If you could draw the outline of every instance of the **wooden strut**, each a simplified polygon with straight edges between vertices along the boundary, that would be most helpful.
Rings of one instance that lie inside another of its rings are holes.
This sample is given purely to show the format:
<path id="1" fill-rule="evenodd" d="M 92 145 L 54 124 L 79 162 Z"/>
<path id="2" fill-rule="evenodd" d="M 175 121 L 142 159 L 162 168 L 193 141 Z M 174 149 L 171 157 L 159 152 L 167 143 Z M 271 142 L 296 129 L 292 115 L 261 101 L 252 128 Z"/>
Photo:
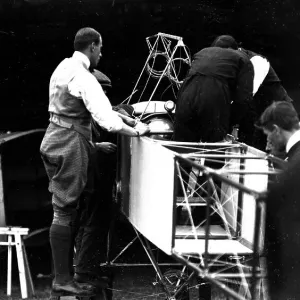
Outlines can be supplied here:
<path id="1" fill-rule="evenodd" d="M 30 291 L 32 296 L 36 296 L 35 295 L 34 287 L 28 262 L 27 258 L 26 251 L 23 241 L 23 236 L 27 236 L 30 228 L 14 227 L 0 227 L 0 236 L 2 235 L 7 236 L 7 241 L 0 241 L 0 246 L 8 246 L 7 269 L 7 296 L 11 296 L 11 289 L 12 279 L 11 281 L 12 273 L 12 247 L 15 246 L 16 248 L 16 252 L 18 265 L 21 294 L 22 299 L 28 298 L 28 286 L 29 284 Z"/>

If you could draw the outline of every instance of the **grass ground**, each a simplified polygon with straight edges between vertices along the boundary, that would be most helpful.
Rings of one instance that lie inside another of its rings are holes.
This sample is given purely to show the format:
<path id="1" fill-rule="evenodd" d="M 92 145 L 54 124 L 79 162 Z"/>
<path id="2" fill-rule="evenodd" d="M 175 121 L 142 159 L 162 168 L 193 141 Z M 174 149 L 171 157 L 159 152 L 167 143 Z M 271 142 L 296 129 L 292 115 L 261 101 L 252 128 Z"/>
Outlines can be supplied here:
<path id="1" fill-rule="evenodd" d="M 166 295 L 158 285 L 155 285 L 156 279 L 154 268 L 150 266 L 150 267 L 130 267 L 123 268 L 119 267 L 116 269 L 114 281 L 112 289 L 113 295 L 112 300 L 159 300 L 166 299 Z M 50 293 L 51 279 L 40 279 L 34 278 L 36 297 L 31 297 L 27 300 L 48 300 Z M 18 282 L 14 282 L 12 293 L 12 297 L 6 297 L 6 289 L 5 285 L 1 285 L 0 294 L 0 300 L 21 300 L 21 295 Z M 208 300 L 208 298 L 199 296 L 199 290 L 195 287 L 198 282 L 193 282 L 190 287 L 189 292 L 190 300 Z M 211 300 L 227 300 L 227 298 L 221 295 L 217 291 L 213 290 Z M 75 300 L 75 297 L 62 297 L 62 300 Z"/>
<path id="2" fill-rule="evenodd" d="M 113 270 L 114 278 L 112 290 L 113 300 L 157 300 L 166 299 L 166 295 L 156 282 L 156 272 L 152 266 L 137 267 L 115 267 Z M 51 274 L 51 251 L 49 245 L 34 247 L 28 247 L 27 252 L 30 266 L 35 288 L 36 296 L 28 299 L 31 300 L 48 300 L 51 288 L 51 278 L 44 276 L 40 276 L 40 274 Z M 13 280 L 12 297 L 9 299 L 6 295 L 6 262 L 5 255 L 0 255 L 0 300 L 21 300 L 21 293 L 20 293 L 16 258 L 13 256 Z M 140 261 L 142 263 L 149 263 L 149 260 L 145 253 L 143 248 L 138 243 L 132 245 L 123 258 L 118 261 L 120 263 L 127 263 Z M 229 300 L 213 288 L 211 299 L 207 298 L 201 291 L 201 296 L 199 296 L 199 291 L 197 287 L 197 282 L 192 282 L 189 291 L 190 300 Z M 175 262 L 167 256 L 157 253 L 155 253 L 157 261 L 167 263 Z M 60 300 L 74 300 L 74 297 L 65 297 Z M 133 236 L 129 236 L 128 240 L 124 240 L 124 246 Z M 116 255 L 122 247 L 117 251 L 112 253 L 112 258 Z M 167 268 L 165 267 L 161 270 L 164 272 Z M 123 234 L 119 234 L 125 239 Z M 125 231 L 129 231 L 127 227 Z M 175 299 L 182 300 L 184 299 Z"/>

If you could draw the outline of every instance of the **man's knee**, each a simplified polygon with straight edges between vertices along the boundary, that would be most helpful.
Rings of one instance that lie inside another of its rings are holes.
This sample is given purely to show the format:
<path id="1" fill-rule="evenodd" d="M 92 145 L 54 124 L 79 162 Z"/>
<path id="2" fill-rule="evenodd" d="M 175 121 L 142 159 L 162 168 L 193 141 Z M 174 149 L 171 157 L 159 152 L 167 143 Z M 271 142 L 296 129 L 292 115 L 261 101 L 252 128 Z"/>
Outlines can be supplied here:
<path id="1" fill-rule="evenodd" d="M 76 207 L 68 208 L 62 208 L 56 205 L 53 205 L 53 210 L 54 214 L 53 215 L 53 219 L 52 224 L 69 227 L 74 227 L 75 225 L 77 214 L 77 212 Z"/>

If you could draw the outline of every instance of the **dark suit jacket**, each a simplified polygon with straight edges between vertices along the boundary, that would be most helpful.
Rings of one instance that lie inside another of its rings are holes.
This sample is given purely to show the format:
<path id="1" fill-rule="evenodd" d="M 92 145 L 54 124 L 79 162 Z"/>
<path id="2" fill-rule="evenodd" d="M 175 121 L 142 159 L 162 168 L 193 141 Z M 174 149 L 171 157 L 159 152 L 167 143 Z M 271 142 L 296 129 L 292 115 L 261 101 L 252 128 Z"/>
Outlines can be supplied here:
<path id="1" fill-rule="evenodd" d="M 270 185 L 267 201 L 266 236 L 266 247 L 268 263 L 268 272 L 271 296 L 271 300 L 294 299 L 300 299 L 300 142 L 297 142 L 290 150 L 287 155 L 288 159 L 288 164 L 287 168 L 279 177 L 279 182 Z"/>
<path id="2" fill-rule="evenodd" d="M 287 154 L 286 157 L 287 158 L 288 162 L 292 163 L 297 160 L 300 159 L 300 141 L 299 141 L 294 145 L 292 147 Z"/>
<path id="3" fill-rule="evenodd" d="M 231 132 L 231 125 L 239 124 L 245 115 L 250 116 L 250 107 L 252 97 L 254 72 L 252 64 L 249 59 L 244 53 L 230 49 L 225 49 L 217 47 L 211 47 L 203 49 L 194 55 L 191 67 L 178 93 L 176 105 L 174 129 L 174 141 L 200 142 L 215 142 L 220 141 L 225 138 L 226 134 Z"/>

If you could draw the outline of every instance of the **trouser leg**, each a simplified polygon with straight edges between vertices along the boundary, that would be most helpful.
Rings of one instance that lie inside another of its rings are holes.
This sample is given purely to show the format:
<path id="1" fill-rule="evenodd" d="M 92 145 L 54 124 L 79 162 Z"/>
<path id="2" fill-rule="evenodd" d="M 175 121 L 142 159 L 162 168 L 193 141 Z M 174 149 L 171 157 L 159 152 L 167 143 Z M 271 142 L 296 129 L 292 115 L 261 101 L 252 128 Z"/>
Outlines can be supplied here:
<path id="1" fill-rule="evenodd" d="M 75 241 L 75 252 L 73 264 L 76 266 L 78 263 L 79 255 L 81 248 L 82 239 L 84 230 L 84 227 L 82 226 L 80 226 L 76 234 Z"/>
<path id="2" fill-rule="evenodd" d="M 52 194 L 52 199 L 54 214 L 53 220 L 50 231 L 50 239 L 54 268 L 54 273 L 55 277 L 52 288 L 53 293 L 82 296 L 86 295 L 88 296 L 94 293 L 94 288 L 90 285 L 80 285 L 73 280 L 73 258 L 74 252 L 75 224 L 77 212 L 76 208 L 80 196 L 83 192 L 87 181 L 87 173 L 90 151 L 90 144 L 82 135 L 75 131 L 63 128 L 54 124 L 50 124 L 41 145 L 41 154 L 49 180 L 49 190 Z"/>
<path id="3" fill-rule="evenodd" d="M 77 262 L 75 269 L 76 273 L 88 274 L 96 276 L 101 274 L 101 270 L 100 265 L 105 259 L 106 249 L 106 244 L 107 234 L 100 229 L 102 228 L 90 226 L 86 226 L 82 228 L 81 246 L 76 260 Z"/>

